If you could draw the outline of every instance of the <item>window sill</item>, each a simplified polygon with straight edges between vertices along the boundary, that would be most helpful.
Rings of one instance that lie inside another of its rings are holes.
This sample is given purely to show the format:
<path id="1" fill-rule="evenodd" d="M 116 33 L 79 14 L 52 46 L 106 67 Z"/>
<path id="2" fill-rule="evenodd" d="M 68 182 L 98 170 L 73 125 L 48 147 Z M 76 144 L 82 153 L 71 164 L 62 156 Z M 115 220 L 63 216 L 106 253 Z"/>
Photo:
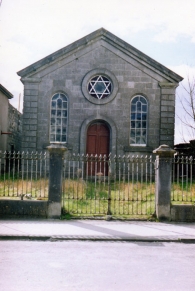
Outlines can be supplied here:
<path id="1" fill-rule="evenodd" d="M 152 152 L 153 150 L 153 148 L 152 147 L 144 146 L 124 146 L 124 152 Z"/>

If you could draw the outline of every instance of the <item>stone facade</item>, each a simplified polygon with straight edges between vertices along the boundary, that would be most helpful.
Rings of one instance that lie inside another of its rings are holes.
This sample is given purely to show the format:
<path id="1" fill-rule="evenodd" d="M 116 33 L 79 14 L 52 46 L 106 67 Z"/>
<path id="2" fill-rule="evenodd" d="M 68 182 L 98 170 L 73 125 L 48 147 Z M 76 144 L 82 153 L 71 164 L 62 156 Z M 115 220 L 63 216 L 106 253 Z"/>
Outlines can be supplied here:
<path id="1" fill-rule="evenodd" d="M 107 31 L 102 28 L 18 72 L 24 85 L 23 135 L 22 150 L 43 151 L 50 143 L 51 98 L 57 93 L 65 94 L 68 99 L 67 148 L 74 152 L 86 153 L 87 131 L 91 124 L 98 122 L 105 123 L 109 130 L 109 152 L 122 155 L 126 153 L 150 153 L 161 144 L 166 144 L 173 148 L 174 142 L 175 94 L 175 90 L 182 78 L 173 72 Z M 131 120 L 131 100 L 136 96 L 142 96 L 147 100 L 148 108 L 147 113 L 146 140 L 144 144 L 130 144 Z M 90 96 L 87 88 L 90 78 L 98 74 L 108 77 L 112 83 L 112 92 L 110 97 L 99 100 Z"/>
<path id="2" fill-rule="evenodd" d="M 1 85 L 0 86 L 0 149 L 2 152 L 9 151 L 19 151 L 21 150 L 22 128 L 22 114 L 15 108 L 9 103 L 9 99 L 13 98 L 13 96 L 6 88 Z"/>
<path id="3" fill-rule="evenodd" d="M 22 114 L 15 108 L 10 104 L 9 103 L 8 118 L 9 119 L 8 126 L 8 131 L 12 133 L 9 135 L 8 136 L 8 150 L 19 152 L 17 151 L 21 151 L 22 132 Z"/>

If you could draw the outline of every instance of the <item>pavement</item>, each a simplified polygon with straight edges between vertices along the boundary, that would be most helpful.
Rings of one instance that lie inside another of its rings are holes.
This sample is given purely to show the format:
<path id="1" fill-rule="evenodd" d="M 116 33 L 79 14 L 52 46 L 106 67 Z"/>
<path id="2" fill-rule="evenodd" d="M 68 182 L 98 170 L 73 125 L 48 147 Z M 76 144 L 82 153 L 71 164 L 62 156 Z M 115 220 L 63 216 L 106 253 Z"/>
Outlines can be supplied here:
<path id="1" fill-rule="evenodd" d="M 105 241 L 132 241 L 155 242 L 172 242 L 195 243 L 195 223 L 184 223 L 162 222 L 136 221 L 116 221 L 112 220 L 108 221 L 102 220 L 66 220 L 36 219 L 0 219 L 0 240 L 39 240 L 44 241 L 48 240 L 53 241 L 69 240 Z"/>

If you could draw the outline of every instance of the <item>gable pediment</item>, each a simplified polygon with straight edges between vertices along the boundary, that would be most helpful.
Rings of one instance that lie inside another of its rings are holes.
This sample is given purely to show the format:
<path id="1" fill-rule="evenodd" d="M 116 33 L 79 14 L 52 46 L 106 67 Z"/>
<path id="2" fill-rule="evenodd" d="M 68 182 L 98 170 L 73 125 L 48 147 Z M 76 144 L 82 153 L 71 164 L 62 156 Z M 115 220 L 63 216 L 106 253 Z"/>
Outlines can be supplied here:
<path id="1" fill-rule="evenodd" d="M 155 75 L 158 75 L 170 82 L 180 82 L 183 78 L 174 72 L 164 66 L 143 53 L 103 28 L 102 28 L 82 38 L 67 46 L 40 60 L 16 73 L 23 78 L 35 77 L 39 77 L 41 78 L 51 72 L 69 63 L 98 48 L 103 47 L 110 51 L 122 59 L 136 67 L 154 78 Z M 156 79 L 160 81 L 160 77 Z"/>

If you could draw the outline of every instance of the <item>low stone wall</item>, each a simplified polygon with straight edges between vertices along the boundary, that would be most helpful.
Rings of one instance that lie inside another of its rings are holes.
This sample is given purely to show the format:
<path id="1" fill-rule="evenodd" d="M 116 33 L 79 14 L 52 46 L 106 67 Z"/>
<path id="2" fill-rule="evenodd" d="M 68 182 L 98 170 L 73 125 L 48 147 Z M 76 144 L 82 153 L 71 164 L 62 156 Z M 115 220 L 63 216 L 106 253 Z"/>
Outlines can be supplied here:
<path id="1" fill-rule="evenodd" d="M 195 222 L 195 205 L 172 205 L 171 208 L 171 221 L 178 222 Z"/>
<path id="2" fill-rule="evenodd" d="M 4 200 L 0 200 L 0 217 L 8 217 L 12 216 L 17 217 L 23 216 L 21 217 L 38 217 L 47 218 L 48 214 L 48 201 L 32 201 Z"/>

